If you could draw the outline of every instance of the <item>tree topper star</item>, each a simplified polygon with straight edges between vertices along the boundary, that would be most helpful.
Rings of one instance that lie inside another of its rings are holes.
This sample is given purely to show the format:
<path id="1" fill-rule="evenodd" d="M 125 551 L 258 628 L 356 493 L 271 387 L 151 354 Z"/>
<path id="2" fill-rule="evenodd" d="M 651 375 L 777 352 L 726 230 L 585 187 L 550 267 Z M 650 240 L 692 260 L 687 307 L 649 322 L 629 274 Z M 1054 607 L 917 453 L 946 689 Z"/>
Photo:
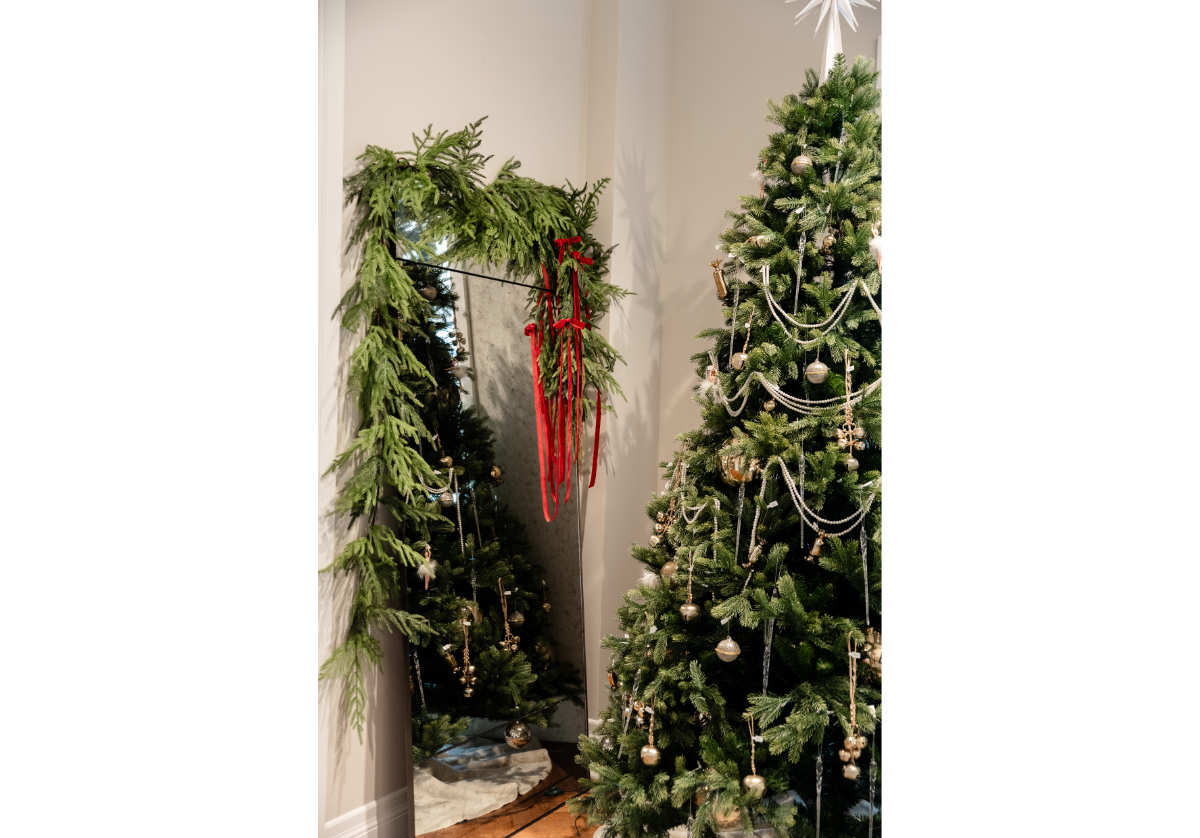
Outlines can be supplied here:
<path id="1" fill-rule="evenodd" d="M 840 19 L 844 18 L 853 31 L 857 31 L 857 22 L 853 9 L 857 6 L 875 9 L 868 0 L 811 0 L 795 16 L 796 24 L 812 11 L 819 7 L 820 11 L 817 22 L 816 30 L 818 32 L 827 15 L 829 19 L 826 33 L 824 62 L 821 76 L 822 80 L 826 78 L 837 54 L 842 52 Z M 788 5 L 800 0 L 784 0 Z"/>

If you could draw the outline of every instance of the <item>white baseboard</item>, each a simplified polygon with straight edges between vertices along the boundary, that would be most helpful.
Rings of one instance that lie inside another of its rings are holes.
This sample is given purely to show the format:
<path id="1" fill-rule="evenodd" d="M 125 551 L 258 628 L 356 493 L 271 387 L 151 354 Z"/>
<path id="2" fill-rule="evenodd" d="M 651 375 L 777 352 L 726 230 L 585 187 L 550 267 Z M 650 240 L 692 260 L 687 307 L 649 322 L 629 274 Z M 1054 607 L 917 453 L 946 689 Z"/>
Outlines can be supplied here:
<path id="1" fill-rule="evenodd" d="M 327 821 L 322 832 L 323 838 L 412 838 L 404 832 L 411 802 L 411 786 L 395 791 Z"/>

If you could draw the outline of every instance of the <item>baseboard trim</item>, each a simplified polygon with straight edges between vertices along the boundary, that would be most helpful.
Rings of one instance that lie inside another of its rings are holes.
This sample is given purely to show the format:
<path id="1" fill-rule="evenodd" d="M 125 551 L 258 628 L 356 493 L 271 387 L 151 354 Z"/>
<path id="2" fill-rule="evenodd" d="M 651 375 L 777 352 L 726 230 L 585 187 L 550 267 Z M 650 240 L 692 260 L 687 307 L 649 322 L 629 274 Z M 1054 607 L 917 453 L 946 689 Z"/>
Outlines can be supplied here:
<path id="1" fill-rule="evenodd" d="M 324 838 L 394 838 L 403 834 L 404 825 L 402 821 L 407 819 L 411 805 L 411 786 L 395 791 L 327 821 L 322 832 Z"/>

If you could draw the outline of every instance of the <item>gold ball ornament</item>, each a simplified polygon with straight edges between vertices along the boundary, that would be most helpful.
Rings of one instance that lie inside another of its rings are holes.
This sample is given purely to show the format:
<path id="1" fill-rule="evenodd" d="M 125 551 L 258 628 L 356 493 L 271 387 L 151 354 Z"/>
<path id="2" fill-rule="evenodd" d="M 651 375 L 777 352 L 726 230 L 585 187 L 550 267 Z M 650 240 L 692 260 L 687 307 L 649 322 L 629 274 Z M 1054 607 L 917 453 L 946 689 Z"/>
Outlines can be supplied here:
<path id="1" fill-rule="evenodd" d="M 432 301 L 436 299 L 438 295 L 438 291 L 437 288 L 431 285 L 426 285 L 420 289 L 420 294 L 427 300 Z"/>
<path id="2" fill-rule="evenodd" d="M 813 166 L 813 160 L 808 155 L 800 154 L 793 158 L 790 164 L 790 169 L 793 174 L 799 175 Z"/>
<path id="3" fill-rule="evenodd" d="M 741 810 L 734 806 L 733 808 L 714 811 L 714 818 L 718 826 L 723 829 L 735 828 L 741 824 Z"/>
<path id="4" fill-rule="evenodd" d="M 642 747 L 640 751 L 640 758 L 644 765 L 651 766 L 657 765 L 661 757 L 661 753 L 657 747 L 648 743 Z"/>
<path id="5" fill-rule="evenodd" d="M 825 252 L 829 252 L 834 246 L 836 242 L 835 236 L 831 233 L 825 235 L 822 241 L 822 248 Z"/>
<path id="6" fill-rule="evenodd" d="M 676 561 L 672 559 L 667 561 L 660 569 L 660 575 L 663 580 L 667 582 L 671 581 L 678 571 L 678 565 Z"/>
<path id="7" fill-rule="evenodd" d="M 774 399 L 768 399 L 763 405 L 763 409 L 768 412 L 772 411 L 777 407 L 776 403 Z"/>
<path id="8" fill-rule="evenodd" d="M 509 623 L 513 626 L 522 626 L 525 622 L 525 617 L 521 611 L 513 611 L 509 617 Z"/>
<path id="9" fill-rule="evenodd" d="M 502 472 L 501 468 L 497 465 L 493 465 L 490 472 L 492 479 L 498 481 L 502 479 Z"/>
<path id="10" fill-rule="evenodd" d="M 528 745 L 532 738 L 532 733 L 528 726 L 523 722 L 518 720 L 510 723 L 505 730 L 505 740 L 508 745 L 515 749 L 520 749 Z"/>
<path id="11" fill-rule="evenodd" d="M 749 774 L 742 778 L 742 786 L 745 792 L 754 799 L 761 799 L 765 793 L 766 787 L 765 779 L 761 775 L 753 774 Z"/>
<path id="12" fill-rule="evenodd" d="M 868 744 L 867 738 L 864 735 L 860 734 L 855 738 L 855 745 L 856 749 L 861 750 L 866 748 Z"/>
<path id="13" fill-rule="evenodd" d="M 858 766 L 852 763 L 850 763 L 843 766 L 843 774 L 845 778 L 852 781 L 857 779 L 860 774 L 860 770 Z"/>
<path id="14" fill-rule="evenodd" d="M 719 659 L 724 662 L 731 662 L 737 658 L 740 654 L 740 647 L 738 643 L 729 636 L 718 642 L 715 648 L 716 653 Z"/>
<path id="15" fill-rule="evenodd" d="M 843 763 L 847 763 L 851 761 L 853 757 L 851 751 L 844 749 L 839 749 L 838 754 L 839 758 Z"/>
<path id="16" fill-rule="evenodd" d="M 804 373 L 806 380 L 813 384 L 819 384 L 823 383 L 828 379 L 829 373 L 829 367 L 823 362 L 816 360 L 806 366 Z"/>
<path id="17" fill-rule="evenodd" d="M 732 368 L 736 370 L 741 370 L 744 366 L 748 358 L 747 352 L 737 352 L 732 356 L 731 363 Z"/>
<path id="18" fill-rule="evenodd" d="M 680 613 L 685 621 L 691 621 L 697 618 L 700 614 L 700 608 L 695 602 L 689 602 L 681 605 L 680 608 Z"/>
<path id="19" fill-rule="evenodd" d="M 853 751 L 857 746 L 857 738 L 854 736 L 847 736 L 844 740 L 843 744 L 844 748 L 848 751 Z"/>

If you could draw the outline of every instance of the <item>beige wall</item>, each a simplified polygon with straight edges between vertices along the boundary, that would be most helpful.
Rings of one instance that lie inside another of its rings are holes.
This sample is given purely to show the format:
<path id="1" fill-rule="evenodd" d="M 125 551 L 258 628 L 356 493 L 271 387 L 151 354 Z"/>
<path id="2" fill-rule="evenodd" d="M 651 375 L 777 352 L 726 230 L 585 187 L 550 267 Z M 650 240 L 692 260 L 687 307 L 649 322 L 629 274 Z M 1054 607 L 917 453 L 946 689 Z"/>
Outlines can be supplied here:
<path id="1" fill-rule="evenodd" d="M 640 573 L 629 548 L 651 535 L 643 507 L 659 484 L 658 463 L 670 456 L 675 435 L 698 424 L 698 412 L 690 399 L 691 354 L 702 348 L 693 335 L 720 320 L 708 266 L 727 211 L 756 186 L 749 176 L 766 135 L 765 102 L 799 88 L 805 68 L 819 64 L 821 44 L 809 22 L 793 28 L 794 7 L 775 0 L 337 0 L 322 3 L 323 90 L 322 107 L 322 313 L 331 310 L 345 279 L 336 262 L 338 166 L 348 168 L 366 143 L 407 148 L 411 134 L 428 124 L 451 129 L 487 113 L 484 150 L 498 157 L 519 156 L 527 174 L 549 182 L 613 177 L 597 226 L 600 239 L 618 243 L 610 280 L 636 292 L 605 323 L 606 334 L 628 362 L 617 371 L 628 398 L 605 421 L 601 475 L 581 507 L 567 509 L 552 526 L 542 522 L 532 463 L 533 444 L 521 292 L 474 280 L 470 287 L 470 312 L 479 378 L 473 390 L 495 423 L 506 499 L 525 522 L 539 561 L 546 565 L 557 603 L 555 632 L 564 658 L 582 663 L 587 649 L 588 716 L 596 717 L 607 698 L 603 636 L 616 630 L 615 610 Z M 381 699 L 367 747 L 339 737 L 328 698 L 322 698 L 321 823 L 396 789 L 404 778 L 388 752 L 401 740 L 396 695 L 408 690 L 399 673 L 389 672 L 379 686 Z M 321 323 L 322 463 L 333 454 L 337 421 L 337 327 Z M 859 33 L 843 30 L 847 53 L 875 55 L 880 13 L 864 10 Z M 561 712 L 548 736 L 569 740 L 584 727 L 584 714 L 571 708 Z M 323 587 L 321 653 L 328 649 L 338 599 Z M 322 534 L 322 561 L 331 554 L 331 534 Z M 586 609 L 576 608 L 580 572 Z M 322 483 L 323 505 L 332 491 Z"/>

